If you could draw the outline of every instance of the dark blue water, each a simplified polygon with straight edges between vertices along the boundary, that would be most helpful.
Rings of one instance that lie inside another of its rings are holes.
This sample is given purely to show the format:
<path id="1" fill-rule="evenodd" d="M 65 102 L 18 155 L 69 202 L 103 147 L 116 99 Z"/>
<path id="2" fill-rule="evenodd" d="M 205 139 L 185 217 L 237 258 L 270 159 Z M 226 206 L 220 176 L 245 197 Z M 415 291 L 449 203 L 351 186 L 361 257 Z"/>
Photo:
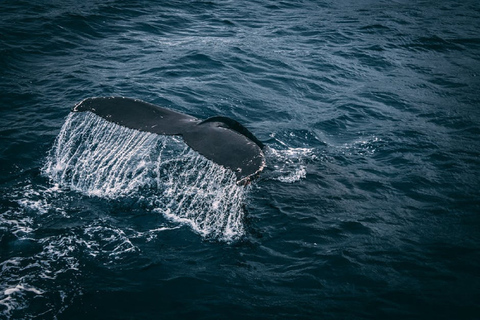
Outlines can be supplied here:
<path id="1" fill-rule="evenodd" d="M 2 1 L 0 10 L 0 319 L 479 319 L 480 313 L 480 5 L 479 1 L 281 1 Z M 141 135 L 99 121 L 69 117 L 70 109 L 85 97 L 113 95 L 137 98 L 201 118 L 222 115 L 237 119 L 268 146 L 267 167 L 259 179 L 246 189 L 234 185 L 226 173 L 185 148 L 180 141 Z M 84 152 L 74 160 L 63 141 Z M 109 165 L 104 165 L 115 148 L 124 148 Z M 101 145 L 106 154 L 96 153 L 92 145 Z"/>

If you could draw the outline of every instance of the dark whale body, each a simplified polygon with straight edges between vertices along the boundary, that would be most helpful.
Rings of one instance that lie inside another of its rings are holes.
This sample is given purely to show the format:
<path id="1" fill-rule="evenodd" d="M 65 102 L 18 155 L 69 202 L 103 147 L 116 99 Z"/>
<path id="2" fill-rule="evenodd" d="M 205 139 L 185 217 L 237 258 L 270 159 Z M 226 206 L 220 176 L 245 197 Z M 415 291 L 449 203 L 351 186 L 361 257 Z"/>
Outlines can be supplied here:
<path id="1" fill-rule="evenodd" d="M 72 111 L 77 112 L 89 111 L 109 121 L 128 128 L 163 135 L 179 135 L 193 149 L 208 159 L 233 171 L 236 175 L 238 184 L 247 184 L 262 171 L 265 165 L 265 158 L 262 150 L 265 146 L 254 135 L 238 122 L 226 117 L 218 116 L 203 120 L 165 108 L 142 101 L 134 99 L 119 97 L 99 97 L 86 99 L 74 106 Z"/>

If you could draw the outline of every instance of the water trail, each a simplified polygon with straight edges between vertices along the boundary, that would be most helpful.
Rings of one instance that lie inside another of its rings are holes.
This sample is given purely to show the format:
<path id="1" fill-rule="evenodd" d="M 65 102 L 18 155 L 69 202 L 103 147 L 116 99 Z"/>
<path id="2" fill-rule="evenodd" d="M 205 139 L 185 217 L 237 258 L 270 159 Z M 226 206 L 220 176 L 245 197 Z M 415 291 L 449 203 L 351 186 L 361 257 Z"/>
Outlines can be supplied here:
<path id="1" fill-rule="evenodd" d="M 118 126 L 88 112 L 86 113 L 71 113 L 67 118 L 58 136 L 43 168 L 43 173 L 55 183 L 90 196 L 96 196 L 111 199 L 130 197 L 147 200 L 153 211 L 160 212 L 171 220 L 189 225 L 202 236 L 229 241 L 239 238 L 244 232 L 242 221 L 243 217 L 243 205 L 247 189 L 237 185 L 234 173 L 204 158 L 184 144 L 180 138 L 169 136 L 162 136 Z"/>

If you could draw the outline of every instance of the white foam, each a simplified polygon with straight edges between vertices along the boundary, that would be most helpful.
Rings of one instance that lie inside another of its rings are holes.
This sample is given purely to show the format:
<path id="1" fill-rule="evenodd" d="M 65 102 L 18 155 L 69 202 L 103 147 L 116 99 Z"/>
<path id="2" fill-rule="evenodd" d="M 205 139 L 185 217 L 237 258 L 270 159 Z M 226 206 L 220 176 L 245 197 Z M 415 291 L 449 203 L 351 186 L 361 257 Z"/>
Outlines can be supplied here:
<path id="1" fill-rule="evenodd" d="M 316 160 L 317 157 L 313 148 L 290 148 L 278 150 L 273 148 L 268 148 L 266 152 L 267 162 L 272 170 L 268 177 L 274 180 L 287 183 L 293 183 L 305 178 L 307 173 L 307 161 Z"/>
<path id="2" fill-rule="evenodd" d="M 139 250 L 131 241 L 129 236 L 122 230 L 116 227 L 110 226 L 101 220 L 98 224 L 85 228 L 81 245 L 87 247 L 90 255 L 99 259 L 103 259 L 107 264 L 112 263 L 112 259 L 118 259 L 126 254 L 137 251 Z"/>
<path id="3" fill-rule="evenodd" d="M 0 273 L 2 280 L 0 284 L 0 304 L 5 307 L 0 313 L 0 317 L 11 318 L 14 312 L 28 307 L 32 299 L 32 295 L 40 296 L 47 292 L 43 287 L 51 287 L 51 283 L 59 276 L 66 273 L 77 273 L 79 264 L 74 251 L 77 250 L 77 238 L 72 235 L 67 236 L 59 236 L 47 237 L 40 239 L 31 239 L 28 241 L 34 241 L 41 250 L 31 256 L 14 257 L 0 263 Z M 73 290 L 72 295 L 79 294 Z"/>
<path id="4" fill-rule="evenodd" d="M 14 286 L 3 289 L 3 297 L 0 301 L 0 305 L 3 305 L 5 308 L 1 314 L 9 318 L 13 310 L 25 308 L 26 304 L 25 300 L 21 297 L 30 292 L 36 295 L 43 295 L 44 291 L 34 287 L 23 284 L 18 284 Z"/>
<path id="5" fill-rule="evenodd" d="M 1 228 L 5 228 L 9 230 L 15 236 L 20 239 L 27 239 L 34 230 L 33 225 L 33 219 L 30 217 L 24 215 L 23 212 L 19 212 L 11 210 L 8 210 L 0 215 L 0 224 Z"/>
<path id="6" fill-rule="evenodd" d="M 379 138 L 375 136 L 365 138 L 360 138 L 352 142 L 344 144 L 338 147 L 342 154 L 347 155 L 351 155 L 370 156 L 374 154 L 379 146 L 383 145 L 383 141 Z"/>
<path id="7" fill-rule="evenodd" d="M 28 287 L 21 284 L 19 284 L 13 288 L 8 288 L 4 290 L 4 295 L 5 295 L 9 296 L 13 294 L 18 293 L 25 291 L 28 292 L 32 292 L 37 295 L 41 295 L 45 292 L 43 291 L 33 287 Z"/>

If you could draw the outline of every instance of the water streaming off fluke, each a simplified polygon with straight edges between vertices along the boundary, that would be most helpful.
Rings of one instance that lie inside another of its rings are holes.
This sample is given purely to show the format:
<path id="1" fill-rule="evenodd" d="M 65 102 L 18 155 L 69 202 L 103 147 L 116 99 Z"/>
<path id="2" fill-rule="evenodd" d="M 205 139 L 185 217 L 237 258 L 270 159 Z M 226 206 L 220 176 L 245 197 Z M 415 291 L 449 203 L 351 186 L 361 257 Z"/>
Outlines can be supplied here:
<path id="1" fill-rule="evenodd" d="M 152 212 L 159 212 L 174 221 L 189 225 L 197 232 L 205 237 L 229 241 L 239 238 L 243 233 L 243 205 L 247 188 L 236 185 L 236 178 L 234 173 L 206 159 L 188 147 L 180 138 L 153 134 L 122 127 L 107 121 L 89 112 L 84 113 L 71 113 L 67 118 L 52 148 L 42 171 L 52 182 L 87 195 L 111 199 L 126 197 L 145 199 Z"/>

